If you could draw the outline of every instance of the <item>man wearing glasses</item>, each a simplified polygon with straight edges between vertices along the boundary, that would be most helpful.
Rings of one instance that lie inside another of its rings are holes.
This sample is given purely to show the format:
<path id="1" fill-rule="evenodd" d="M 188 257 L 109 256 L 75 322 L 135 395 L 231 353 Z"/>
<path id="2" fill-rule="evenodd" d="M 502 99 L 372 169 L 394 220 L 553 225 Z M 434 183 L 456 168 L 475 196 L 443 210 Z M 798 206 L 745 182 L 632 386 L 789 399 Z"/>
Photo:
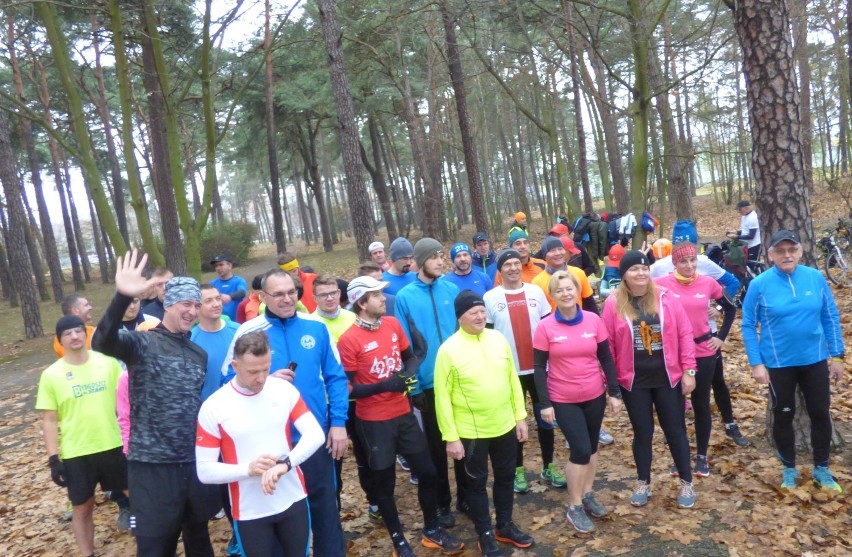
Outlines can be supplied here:
<path id="1" fill-rule="evenodd" d="M 326 450 L 318 450 L 300 466 L 304 476 L 308 497 L 313 538 L 313 554 L 317 557 L 345 555 L 345 545 L 336 499 L 333 460 L 341 458 L 346 451 L 348 440 L 345 427 L 348 408 L 348 394 L 347 379 L 328 330 L 319 320 L 296 312 L 298 293 L 292 277 L 285 270 L 275 269 L 265 273 L 261 283 L 261 295 L 266 305 L 264 313 L 240 326 L 226 356 L 222 371 L 228 382 L 235 374 L 229 363 L 233 360 L 234 344 L 241 336 L 253 331 L 265 331 L 272 349 L 272 375 L 292 382 L 323 429 L 327 439 Z"/>
<path id="2" fill-rule="evenodd" d="M 317 307 L 313 314 L 325 324 L 335 344 L 343 333 L 354 323 L 356 318 L 354 313 L 340 306 L 340 288 L 335 277 L 327 273 L 323 273 L 314 280 L 314 297 Z"/>

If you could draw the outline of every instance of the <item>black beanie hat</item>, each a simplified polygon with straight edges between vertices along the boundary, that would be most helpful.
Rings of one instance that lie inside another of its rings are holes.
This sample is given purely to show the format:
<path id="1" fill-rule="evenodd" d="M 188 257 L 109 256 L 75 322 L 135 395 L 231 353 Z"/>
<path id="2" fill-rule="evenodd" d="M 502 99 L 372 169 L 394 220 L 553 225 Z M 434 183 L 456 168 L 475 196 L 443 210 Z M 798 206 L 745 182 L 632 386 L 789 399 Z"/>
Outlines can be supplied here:
<path id="1" fill-rule="evenodd" d="M 470 309 L 476 306 L 485 306 L 485 303 L 481 296 L 470 290 L 462 290 L 455 299 L 454 305 L 456 318 L 458 319 Z"/>
<path id="2" fill-rule="evenodd" d="M 66 315 L 57 320 L 55 332 L 57 339 L 60 339 L 62 334 L 66 331 L 80 327 L 85 328 L 85 325 L 81 318 L 75 315 Z"/>
<path id="3" fill-rule="evenodd" d="M 619 264 L 619 274 L 623 277 L 626 271 L 635 265 L 639 264 L 647 266 L 650 266 L 650 262 L 646 254 L 637 250 L 626 251 Z"/>
<path id="4" fill-rule="evenodd" d="M 507 248 L 499 252 L 496 263 L 498 271 L 502 269 L 503 264 L 510 259 L 517 259 L 522 261 L 522 258 L 519 252 L 515 249 Z"/>

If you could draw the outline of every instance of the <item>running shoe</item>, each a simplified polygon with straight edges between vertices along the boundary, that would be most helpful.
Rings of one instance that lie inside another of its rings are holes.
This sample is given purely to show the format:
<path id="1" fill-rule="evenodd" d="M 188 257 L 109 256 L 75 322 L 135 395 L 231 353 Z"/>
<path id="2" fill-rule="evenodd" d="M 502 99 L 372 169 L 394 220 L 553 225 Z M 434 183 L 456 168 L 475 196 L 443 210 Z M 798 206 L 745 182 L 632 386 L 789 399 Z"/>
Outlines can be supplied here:
<path id="1" fill-rule="evenodd" d="M 630 501 L 633 506 L 641 507 L 646 505 L 652 494 L 650 484 L 642 480 L 638 480 Z"/>
<path id="2" fill-rule="evenodd" d="M 411 470 L 410 466 L 405 458 L 401 455 L 397 455 L 396 460 L 402 470 L 406 471 L 410 471 Z"/>
<path id="3" fill-rule="evenodd" d="M 566 516 L 569 523 L 580 533 L 589 533 L 594 531 L 595 527 L 591 520 L 586 513 L 582 504 L 575 506 L 569 506 Z"/>
<path id="4" fill-rule="evenodd" d="M 550 483 L 551 486 L 558 488 L 563 488 L 567 486 L 567 480 L 552 461 L 541 473 L 541 478 Z"/>
<path id="5" fill-rule="evenodd" d="M 673 477 L 679 477 L 679 472 L 677 466 L 674 464 L 670 466 L 670 475 Z"/>
<path id="6" fill-rule="evenodd" d="M 379 524 L 383 522 L 383 518 L 379 510 L 378 506 L 374 505 L 368 505 L 368 513 L 369 521 L 375 524 Z"/>
<path id="7" fill-rule="evenodd" d="M 464 544 L 441 527 L 431 531 L 423 530 L 421 543 L 425 547 L 435 549 L 439 549 L 446 553 L 452 554 L 460 552 L 464 549 Z"/>
<path id="8" fill-rule="evenodd" d="M 516 467 L 514 481 L 514 493 L 527 493 L 529 488 L 526 476 L 524 466 L 519 466 L 521 467 Z"/>
<path id="9" fill-rule="evenodd" d="M 478 547 L 482 555 L 486 557 L 501 557 L 503 554 L 497 543 L 497 541 L 493 530 L 490 530 L 479 536 Z"/>
<path id="10" fill-rule="evenodd" d="M 533 545 L 534 541 L 533 537 L 521 531 L 517 525 L 511 521 L 502 527 L 499 527 L 494 531 L 496 539 L 501 542 L 510 544 L 522 549 L 530 547 Z"/>
<path id="11" fill-rule="evenodd" d="M 417 475 L 413 472 L 411 472 L 410 477 L 410 484 L 415 485 L 419 485 L 419 479 Z"/>
<path id="12" fill-rule="evenodd" d="M 393 551 L 393 557 L 416 557 L 416 555 L 408 543 L 405 538 L 401 538 L 399 541 L 394 544 Z"/>
<path id="13" fill-rule="evenodd" d="M 121 508 L 119 512 L 116 523 L 116 528 L 119 532 L 123 532 L 125 533 L 130 531 L 130 519 L 131 513 L 130 508 Z"/>
<path id="14" fill-rule="evenodd" d="M 455 522 L 453 514 L 449 507 L 438 507 L 438 516 L 439 526 L 446 529 L 455 526 Z"/>
<path id="15" fill-rule="evenodd" d="M 709 477 L 711 473 L 708 461 L 706 456 L 702 456 L 698 455 L 696 459 L 695 466 L 693 472 L 694 475 L 701 477 Z"/>
<path id="16" fill-rule="evenodd" d="M 689 509 L 694 507 L 696 499 L 696 494 L 692 483 L 682 479 L 680 480 L 679 493 L 677 499 L 677 504 L 679 508 Z"/>
<path id="17" fill-rule="evenodd" d="M 608 513 L 607 509 L 600 503 L 596 500 L 594 492 L 588 492 L 582 498 L 582 505 L 585 511 L 593 517 L 597 518 L 605 517 Z"/>
<path id="18" fill-rule="evenodd" d="M 610 445 L 614 443 L 614 437 L 602 428 L 601 428 L 599 432 L 599 445 Z"/>
<path id="19" fill-rule="evenodd" d="M 799 476 L 799 474 L 795 467 L 784 467 L 783 472 L 783 477 L 781 485 L 781 489 L 794 489 L 797 485 L 797 479 Z"/>
<path id="20" fill-rule="evenodd" d="M 824 466 L 814 466 L 812 474 L 814 482 L 817 486 L 834 491 L 841 494 L 843 491 L 841 486 L 835 480 L 828 467 Z"/>
<path id="21" fill-rule="evenodd" d="M 67 502 L 66 510 L 61 519 L 62 522 L 69 522 L 71 521 L 73 516 L 72 505 L 70 501 Z"/>
<path id="22" fill-rule="evenodd" d="M 225 517 L 226 515 L 224 508 L 222 508 L 214 517 L 215 520 L 219 520 Z"/>
<path id="23" fill-rule="evenodd" d="M 735 444 L 741 447 L 748 447 L 750 444 L 749 440 L 742 434 L 737 424 L 730 424 L 725 426 L 725 432 L 727 436 L 733 440 Z"/>

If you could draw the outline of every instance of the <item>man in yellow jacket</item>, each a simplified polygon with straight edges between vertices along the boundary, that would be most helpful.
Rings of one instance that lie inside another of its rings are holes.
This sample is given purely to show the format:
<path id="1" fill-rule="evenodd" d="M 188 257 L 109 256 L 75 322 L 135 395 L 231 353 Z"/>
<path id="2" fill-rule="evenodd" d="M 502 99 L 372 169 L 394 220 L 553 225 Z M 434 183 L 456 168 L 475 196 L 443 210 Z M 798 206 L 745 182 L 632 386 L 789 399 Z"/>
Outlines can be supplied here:
<path id="1" fill-rule="evenodd" d="M 437 352 L 434 385 L 437 420 L 450 458 L 463 461 L 466 474 L 466 497 L 479 539 L 479 550 L 486 556 L 503 555 L 496 541 L 508 543 L 520 548 L 529 548 L 534 542 L 533 538 L 519 529 L 512 520 L 514 467 L 517 443 L 527 440 L 526 411 L 522 392 L 510 346 L 502 334 L 492 329 L 486 329 L 486 309 L 482 297 L 467 289 L 456 297 L 454 305 L 460 328 L 441 345 Z M 493 497 L 496 514 L 496 532 L 492 527 L 486 489 L 489 456 L 494 473 Z"/>

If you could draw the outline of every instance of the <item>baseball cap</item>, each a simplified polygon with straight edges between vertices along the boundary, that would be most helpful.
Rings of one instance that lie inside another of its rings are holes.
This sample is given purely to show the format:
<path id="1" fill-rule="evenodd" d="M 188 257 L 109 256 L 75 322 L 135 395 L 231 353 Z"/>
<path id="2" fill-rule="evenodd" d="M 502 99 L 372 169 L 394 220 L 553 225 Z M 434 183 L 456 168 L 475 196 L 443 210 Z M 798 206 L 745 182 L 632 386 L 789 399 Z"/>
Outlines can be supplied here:
<path id="1" fill-rule="evenodd" d="M 560 236 L 569 233 L 568 227 L 563 224 L 556 224 L 550 229 L 549 234 L 553 236 Z"/>
<path id="2" fill-rule="evenodd" d="M 352 280 L 347 287 L 347 296 L 351 306 L 353 304 L 366 294 L 371 292 L 380 291 L 389 286 L 389 282 L 383 281 L 379 281 L 372 277 L 368 276 L 361 276 Z"/>
<path id="3" fill-rule="evenodd" d="M 750 200 L 744 199 L 737 203 L 736 208 L 739 209 L 745 207 L 751 206 Z"/>
<path id="4" fill-rule="evenodd" d="M 233 264 L 233 259 L 230 255 L 226 254 L 217 254 L 210 262 L 211 265 L 215 265 L 215 263 L 225 261 L 230 263 Z"/>
<path id="5" fill-rule="evenodd" d="M 377 241 L 373 241 L 369 246 L 368 249 L 368 253 L 371 253 L 377 250 L 384 250 L 384 246 L 382 242 Z"/>
<path id="6" fill-rule="evenodd" d="M 780 230 L 771 237 L 769 248 L 771 248 L 784 241 L 789 241 L 798 245 L 802 243 L 801 242 L 797 234 L 791 231 L 787 230 Z"/>
<path id="7" fill-rule="evenodd" d="M 473 245 L 476 246 L 479 242 L 484 240 L 486 241 L 490 240 L 487 232 L 478 232 L 473 235 Z"/>

